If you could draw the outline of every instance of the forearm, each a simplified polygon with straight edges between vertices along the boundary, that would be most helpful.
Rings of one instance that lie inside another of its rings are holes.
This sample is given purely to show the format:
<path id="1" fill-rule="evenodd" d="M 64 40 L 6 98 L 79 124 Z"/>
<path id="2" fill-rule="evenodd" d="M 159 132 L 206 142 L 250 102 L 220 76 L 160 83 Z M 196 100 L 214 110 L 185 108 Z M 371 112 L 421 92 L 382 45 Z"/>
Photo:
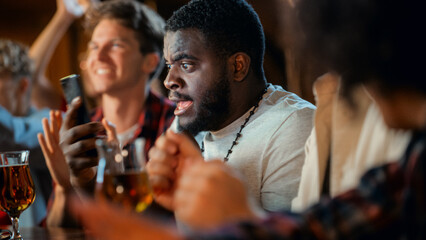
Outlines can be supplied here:
<path id="1" fill-rule="evenodd" d="M 56 186 L 54 192 L 54 199 L 50 209 L 49 209 L 46 222 L 48 227 L 65 227 L 76 228 L 80 227 L 77 221 L 71 215 L 68 209 L 68 205 L 70 201 L 70 196 L 77 193 L 73 190 L 65 191 L 62 187 Z"/>
<path id="2" fill-rule="evenodd" d="M 35 108 L 40 110 L 44 108 L 54 109 L 59 110 L 63 110 L 65 102 L 60 86 L 59 81 L 55 82 L 55 81 L 50 82 L 44 75 L 41 75 L 38 80 L 41 83 L 46 83 L 44 84 L 37 84 L 32 88 L 31 97 L 31 103 Z"/>
<path id="3" fill-rule="evenodd" d="M 402 170 L 396 168 L 397 164 L 393 166 L 389 165 L 374 169 L 365 174 L 358 188 L 340 195 L 332 200 L 323 197 L 320 202 L 306 211 L 301 215 L 295 215 L 287 213 L 281 214 L 274 214 L 270 216 L 265 220 L 261 222 L 255 223 L 250 227 L 243 224 L 238 225 L 233 231 L 240 231 L 240 235 L 254 233 L 262 233 L 267 238 L 272 239 L 274 235 L 289 239 L 338 239 L 357 238 L 362 239 L 368 236 L 384 236 L 392 231 L 400 216 L 404 197 L 400 194 L 404 186 L 401 180 L 404 176 Z"/>
<path id="4" fill-rule="evenodd" d="M 55 14 L 52 19 L 46 27 L 31 46 L 29 53 L 34 62 L 34 74 L 32 99 L 33 103 L 37 108 L 48 107 L 57 109 L 60 107 L 61 93 L 59 88 L 59 84 L 56 79 L 50 79 L 46 78 L 45 73 L 52 56 L 59 42 L 71 24 L 74 20 L 74 17 L 67 12 L 58 10 Z"/>
<path id="5" fill-rule="evenodd" d="M 58 10 L 53 17 L 46 27 L 37 38 L 30 48 L 29 55 L 33 59 L 35 66 L 35 72 L 36 76 L 43 74 L 46 69 L 49 62 L 59 42 L 73 21 L 76 18 L 67 12 L 62 10 Z"/>

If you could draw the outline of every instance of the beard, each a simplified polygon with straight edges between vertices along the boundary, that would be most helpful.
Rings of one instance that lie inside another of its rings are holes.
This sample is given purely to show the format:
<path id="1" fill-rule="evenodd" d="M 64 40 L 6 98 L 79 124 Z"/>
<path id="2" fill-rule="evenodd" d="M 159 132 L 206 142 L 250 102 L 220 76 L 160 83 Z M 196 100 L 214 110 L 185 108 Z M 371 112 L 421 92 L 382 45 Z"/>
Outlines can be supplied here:
<path id="1" fill-rule="evenodd" d="M 227 78 L 225 69 L 223 69 L 217 82 L 216 82 L 204 93 L 199 105 L 196 111 L 196 116 L 194 120 L 186 124 L 181 125 L 180 121 L 178 119 L 178 130 L 183 130 L 187 131 L 194 136 L 203 131 L 212 131 L 219 130 L 220 127 L 229 115 L 230 84 Z"/>

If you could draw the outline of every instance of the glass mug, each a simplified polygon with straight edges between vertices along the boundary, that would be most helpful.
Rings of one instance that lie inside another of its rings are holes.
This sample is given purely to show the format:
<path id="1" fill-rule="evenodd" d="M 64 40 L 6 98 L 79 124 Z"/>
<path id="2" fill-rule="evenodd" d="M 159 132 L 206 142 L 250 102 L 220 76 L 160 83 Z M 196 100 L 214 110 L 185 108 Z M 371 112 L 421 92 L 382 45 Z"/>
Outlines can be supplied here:
<path id="1" fill-rule="evenodd" d="M 144 150 L 145 140 L 142 138 L 138 138 L 131 144 L 127 145 L 127 148 L 122 150 L 119 148 L 118 144 L 109 142 L 105 139 L 100 139 L 96 140 L 96 146 L 99 157 L 99 162 L 96 180 L 96 190 L 95 194 L 96 198 L 119 204 L 129 211 L 140 212 L 144 211 L 153 201 L 153 194 L 145 167 L 145 157 Z"/>
<path id="2" fill-rule="evenodd" d="M 35 191 L 34 182 L 31 175 L 28 163 L 29 151 L 27 150 L 21 150 L 23 151 L 4 152 L 0 152 L 0 189 L 1 193 L 0 200 L 0 210 L 5 211 L 9 216 L 11 218 L 13 231 L 10 239 L 23 239 L 19 232 L 19 215 L 35 201 Z"/>

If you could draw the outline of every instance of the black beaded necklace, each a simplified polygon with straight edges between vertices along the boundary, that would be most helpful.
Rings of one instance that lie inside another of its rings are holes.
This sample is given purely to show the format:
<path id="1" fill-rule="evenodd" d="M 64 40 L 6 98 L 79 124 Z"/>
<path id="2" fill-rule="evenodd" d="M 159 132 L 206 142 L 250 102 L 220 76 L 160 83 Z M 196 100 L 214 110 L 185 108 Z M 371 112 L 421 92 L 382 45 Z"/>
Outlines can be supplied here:
<path id="1" fill-rule="evenodd" d="M 239 130 L 234 141 L 233 141 L 231 146 L 227 152 L 226 157 L 225 155 L 224 160 L 226 163 L 229 159 L 230 154 L 233 152 L 232 150 L 234 146 L 238 144 L 238 139 L 243 136 L 242 135 L 241 133 L 242 131 L 249 121 L 252 115 L 254 115 L 255 112 L 258 107 L 260 102 L 263 98 L 263 95 L 267 92 L 268 84 L 265 89 L 263 91 L 258 101 L 253 107 L 253 109 L 249 112 L 249 116 L 245 119 L 244 123 L 241 125 Z M 204 140 L 202 140 L 201 147 L 201 152 L 203 153 L 205 149 L 204 148 Z"/>

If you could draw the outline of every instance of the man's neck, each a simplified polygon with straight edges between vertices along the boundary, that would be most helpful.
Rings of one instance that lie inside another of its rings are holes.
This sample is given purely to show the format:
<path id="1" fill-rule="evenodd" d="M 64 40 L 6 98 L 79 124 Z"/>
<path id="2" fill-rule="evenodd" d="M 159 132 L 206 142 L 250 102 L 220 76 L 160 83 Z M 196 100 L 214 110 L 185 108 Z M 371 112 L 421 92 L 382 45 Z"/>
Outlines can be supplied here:
<path id="1" fill-rule="evenodd" d="M 29 103 L 22 103 L 25 101 L 21 101 L 23 102 L 18 103 L 18 109 L 12 113 L 12 115 L 20 117 L 28 116 L 29 113 L 31 108 Z"/>
<path id="2" fill-rule="evenodd" d="M 237 86 L 233 91 L 231 88 L 231 97 L 230 104 L 231 104 L 229 109 L 230 115 L 222 125 L 220 129 L 224 128 L 243 115 L 251 108 L 258 103 L 263 92 L 267 86 L 266 82 L 257 81 L 259 82 L 253 83 L 246 82 L 247 86 Z"/>
<path id="3" fill-rule="evenodd" d="M 146 87 L 144 91 L 136 87 L 135 90 L 126 91 L 122 91 L 113 95 L 107 94 L 102 95 L 102 107 L 104 118 L 114 124 L 116 128 L 117 133 L 121 133 L 127 130 L 133 126 L 138 123 L 140 115 L 145 108 L 145 104 L 149 91 L 149 87 Z"/>

